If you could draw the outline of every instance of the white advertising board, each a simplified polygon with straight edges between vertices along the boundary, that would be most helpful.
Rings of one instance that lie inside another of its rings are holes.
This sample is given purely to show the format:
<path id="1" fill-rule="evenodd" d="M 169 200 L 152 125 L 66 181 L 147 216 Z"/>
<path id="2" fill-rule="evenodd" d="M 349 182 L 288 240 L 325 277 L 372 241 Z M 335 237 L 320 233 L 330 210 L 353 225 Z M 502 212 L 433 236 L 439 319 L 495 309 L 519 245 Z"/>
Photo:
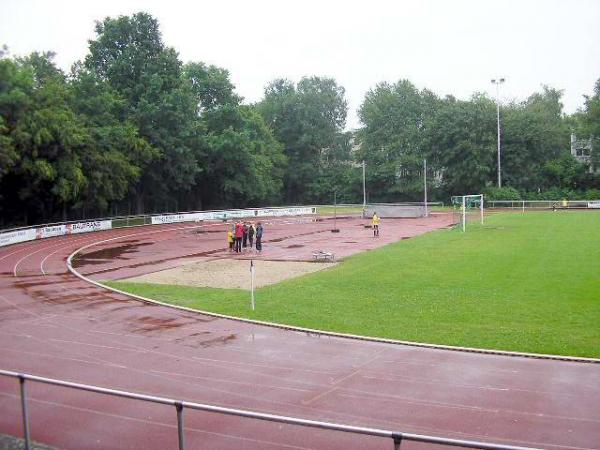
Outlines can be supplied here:
<path id="1" fill-rule="evenodd" d="M 17 243 L 22 242 L 28 241 L 36 239 L 36 228 L 31 228 L 29 229 L 18 230 L 2 233 L 0 233 L 0 246 L 4 246 Z"/>
<path id="2" fill-rule="evenodd" d="M 228 210 L 203 212 L 178 214 L 172 214 L 152 216 L 151 220 L 152 224 L 180 223 L 181 222 L 207 220 L 215 220 L 234 219 L 258 217 L 277 217 L 316 214 L 316 208 L 306 207 L 291 207 L 289 208 L 246 209 Z"/>
<path id="3" fill-rule="evenodd" d="M 67 233 L 71 233 L 75 234 L 96 231 L 111 229 L 112 227 L 112 220 L 104 220 L 102 221 L 94 221 L 75 223 L 67 225 Z"/>
<path id="4" fill-rule="evenodd" d="M 600 200 L 596 201 L 589 201 L 587 205 L 588 208 L 600 208 Z"/>
<path id="5" fill-rule="evenodd" d="M 67 225 L 52 225 L 54 226 L 49 226 L 37 228 L 36 239 L 40 239 L 57 236 L 61 236 L 67 234 Z"/>
<path id="6" fill-rule="evenodd" d="M 278 217 L 287 216 L 308 215 L 316 213 L 316 208 L 306 207 L 292 207 L 288 208 L 280 208 L 262 209 L 258 210 L 258 216 L 265 217 Z"/>
<path id="7" fill-rule="evenodd" d="M 176 223 L 185 221 L 185 215 L 181 214 L 168 214 L 170 215 L 166 215 L 152 216 L 151 221 L 152 225 L 153 224 Z"/>

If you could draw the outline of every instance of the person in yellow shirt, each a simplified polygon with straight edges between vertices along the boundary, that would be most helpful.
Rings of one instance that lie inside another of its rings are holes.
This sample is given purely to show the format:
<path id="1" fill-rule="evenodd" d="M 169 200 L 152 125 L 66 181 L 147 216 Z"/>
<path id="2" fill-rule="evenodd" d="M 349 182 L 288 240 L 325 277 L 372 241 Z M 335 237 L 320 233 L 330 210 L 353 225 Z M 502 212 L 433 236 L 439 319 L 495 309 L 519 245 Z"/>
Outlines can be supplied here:
<path id="1" fill-rule="evenodd" d="M 379 231 L 380 219 L 376 212 L 374 212 L 372 219 L 372 221 L 374 237 L 379 237 Z"/>
<path id="2" fill-rule="evenodd" d="M 232 229 L 230 227 L 227 232 L 227 241 L 229 245 L 229 251 L 231 252 L 233 251 L 234 239 L 234 234 Z"/>

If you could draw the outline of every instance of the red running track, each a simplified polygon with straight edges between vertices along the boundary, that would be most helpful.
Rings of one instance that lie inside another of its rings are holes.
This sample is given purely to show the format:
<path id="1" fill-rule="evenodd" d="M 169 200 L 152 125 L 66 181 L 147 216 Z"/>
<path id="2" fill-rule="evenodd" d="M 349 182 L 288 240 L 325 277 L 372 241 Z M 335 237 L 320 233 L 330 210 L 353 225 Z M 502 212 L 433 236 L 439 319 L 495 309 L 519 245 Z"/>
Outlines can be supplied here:
<path id="1" fill-rule="evenodd" d="M 353 340 L 286 330 L 208 316 L 141 302 L 91 285 L 68 273 L 66 266 L 67 255 L 86 244 L 121 237 L 87 249 L 74 263 L 80 272 L 95 279 L 112 279 L 150 272 L 200 258 L 228 256 L 221 224 L 197 234 L 194 225 L 163 225 L 56 238 L 11 246 L 0 250 L 0 368 L 105 387 L 243 409 L 401 431 L 553 449 L 600 449 L 600 364 L 480 354 Z M 29 388 L 33 439 L 62 449 L 165 449 L 177 447 L 176 414 L 170 407 L 32 383 Z M 302 428 L 192 411 L 186 412 L 186 438 L 189 448 L 220 449 L 392 449 L 390 440 Z M 268 224 L 263 259 L 310 259 L 312 250 L 332 250 L 338 257 L 451 224 L 450 217 L 436 216 L 429 219 L 385 220 L 381 239 L 372 238 L 359 220 L 338 220 L 339 235 L 330 233 L 331 222 L 286 223 L 286 219 Z M 22 435 L 17 380 L 0 377 L 0 433 Z M 424 449 L 433 446 L 406 442 L 401 448 Z"/>

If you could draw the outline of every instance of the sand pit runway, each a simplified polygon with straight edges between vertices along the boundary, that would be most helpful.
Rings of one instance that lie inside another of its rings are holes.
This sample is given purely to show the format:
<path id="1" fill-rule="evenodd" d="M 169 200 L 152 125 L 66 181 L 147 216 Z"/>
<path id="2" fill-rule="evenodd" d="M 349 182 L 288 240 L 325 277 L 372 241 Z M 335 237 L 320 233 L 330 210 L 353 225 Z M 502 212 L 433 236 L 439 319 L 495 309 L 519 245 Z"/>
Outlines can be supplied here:
<path id="1" fill-rule="evenodd" d="M 235 259 L 222 259 L 212 260 L 208 259 L 201 261 L 187 264 L 174 268 L 130 278 L 121 281 L 202 287 L 240 289 L 251 290 L 250 271 L 250 261 Z M 336 265 L 336 263 L 281 261 L 258 260 L 253 262 L 255 266 L 255 287 L 258 288 L 325 269 Z"/>

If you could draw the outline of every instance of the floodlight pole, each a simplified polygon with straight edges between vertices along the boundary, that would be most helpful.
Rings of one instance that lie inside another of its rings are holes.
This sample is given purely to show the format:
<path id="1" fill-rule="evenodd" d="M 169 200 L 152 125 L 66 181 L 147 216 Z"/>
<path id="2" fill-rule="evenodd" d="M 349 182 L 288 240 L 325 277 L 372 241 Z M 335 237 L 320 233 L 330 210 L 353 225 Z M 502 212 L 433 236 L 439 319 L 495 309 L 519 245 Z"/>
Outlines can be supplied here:
<path id="1" fill-rule="evenodd" d="M 366 171 L 365 165 L 365 161 L 363 159 L 362 163 L 363 185 L 363 212 L 366 208 L 366 179 L 365 175 Z"/>
<path id="2" fill-rule="evenodd" d="M 492 84 L 496 84 L 496 91 L 497 113 L 497 167 L 498 187 L 501 188 L 501 149 L 500 126 L 499 89 L 500 84 L 505 82 L 505 78 L 499 78 L 498 80 L 494 79 L 491 80 Z"/>
<path id="3" fill-rule="evenodd" d="M 337 189 L 334 189 L 334 227 L 332 231 L 332 232 L 336 232 L 340 231 L 337 229 L 337 199 L 336 197 Z"/>
<path id="4" fill-rule="evenodd" d="M 425 217 L 428 217 L 428 208 L 427 201 L 428 203 L 427 194 L 427 163 L 425 158 L 423 161 L 424 168 L 423 166 L 424 187 L 424 197 L 425 213 Z"/>

